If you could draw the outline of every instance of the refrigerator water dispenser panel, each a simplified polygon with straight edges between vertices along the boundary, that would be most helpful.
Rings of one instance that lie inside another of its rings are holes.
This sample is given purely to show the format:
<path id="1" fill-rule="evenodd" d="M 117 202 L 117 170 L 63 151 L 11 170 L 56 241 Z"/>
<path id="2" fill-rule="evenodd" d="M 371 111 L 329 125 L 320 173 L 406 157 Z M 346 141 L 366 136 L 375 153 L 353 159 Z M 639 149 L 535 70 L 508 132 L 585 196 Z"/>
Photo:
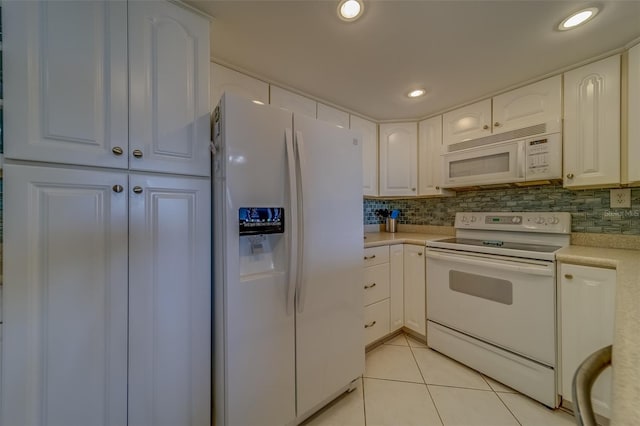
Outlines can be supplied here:
<path id="1" fill-rule="evenodd" d="M 243 207 L 239 209 L 239 236 L 267 234 L 279 234 L 284 233 L 284 208 L 280 207 Z"/>

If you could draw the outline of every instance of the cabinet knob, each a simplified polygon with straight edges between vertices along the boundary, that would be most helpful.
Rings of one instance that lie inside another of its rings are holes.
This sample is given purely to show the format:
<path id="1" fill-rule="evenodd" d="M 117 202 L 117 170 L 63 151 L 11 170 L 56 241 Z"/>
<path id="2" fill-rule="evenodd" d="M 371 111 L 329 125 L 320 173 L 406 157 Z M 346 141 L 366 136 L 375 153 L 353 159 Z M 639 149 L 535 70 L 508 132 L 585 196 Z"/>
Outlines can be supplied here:
<path id="1" fill-rule="evenodd" d="M 573 279 L 573 275 L 571 274 L 566 274 L 563 276 L 567 279 Z"/>
<path id="2" fill-rule="evenodd" d="M 573 173 L 569 173 L 565 176 L 569 179 L 573 179 L 574 178 L 574 174 Z"/>
<path id="3" fill-rule="evenodd" d="M 133 150 L 132 154 L 135 158 L 139 158 L 138 159 L 143 157 L 143 152 L 139 149 L 135 149 L 136 150 Z"/>
<path id="4" fill-rule="evenodd" d="M 488 130 L 489 128 L 489 126 L 488 125 L 484 125 L 483 128 L 484 130 Z"/>
<path id="5" fill-rule="evenodd" d="M 438 186 L 435 187 L 436 190 L 440 190 L 440 187 Z"/>
<path id="6" fill-rule="evenodd" d="M 122 155 L 124 151 L 122 151 L 124 150 L 120 147 L 117 146 L 112 148 L 112 151 L 114 155 L 118 156 Z"/>
<path id="7" fill-rule="evenodd" d="M 418 252 L 418 256 L 422 256 L 424 254 L 422 252 Z"/>
<path id="8" fill-rule="evenodd" d="M 373 327 L 376 323 L 375 319 L 374 321 L 370 322 L 372 323 L 366 324 L 364 326 L 365 330 L 367 328 Z"/>
<path id="9" fill-rule="evenodd" d="M 375 282 L 369 285 L 365 285 L 364 288 L 364 289 L 368 289 L 372 288 L 376 286 L 376 283 Z"/>
<path id="10" fill-rule="evenodd" d="M 143 193 L 143 188 L 139 186 L 135 186 L 133 189 L 133 191 L 135 194 L 139 194 Z"/>
<path id="11" fill-rule="evenodd" d="M 123 188 L 124 189 L 122 185 L 116 184 L 115 186 L 114 184 L 112 188 L 114 192 L 119 193 L 123 192 Z"/>
<path id="12" fill-rule="evenodd" d="M 413 191 L 416 191 L 416 188 L 414 187 L 410 189 Z"/>
<path id="13" fill-rule="evenodd" d="M 495 122 L 494 125 L 494 127 L 499 127 L 500 125 L 500 123 L 499 122 Z"/>

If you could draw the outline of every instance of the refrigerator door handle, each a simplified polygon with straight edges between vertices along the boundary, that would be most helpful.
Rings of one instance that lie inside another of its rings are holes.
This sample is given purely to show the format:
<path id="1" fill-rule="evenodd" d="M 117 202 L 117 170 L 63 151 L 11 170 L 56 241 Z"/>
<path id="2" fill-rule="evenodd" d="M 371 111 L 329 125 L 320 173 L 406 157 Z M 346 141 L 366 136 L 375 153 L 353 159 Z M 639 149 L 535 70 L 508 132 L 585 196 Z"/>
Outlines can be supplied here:
<path id="1" fill-rule="evenodd" d="M 298 237 L 298 276 L 296 294 L 297 299 L 296 302 L 298 313 L 303 313 L 306 293 L 305 276 L 305 255 L 304 232 L 304 226 L 307 215 L 303 195 L 306 188 L 306 173 L 307 173 L 304 141 L 302 132 L 296 131 L 295 141 L 299 172 L 299 181 L 298 204 L 299 208 L 298 217 L 298 228 L 299 232 Z"/>
<path id="2" fill-rule="evenodd" d="M 297 283 L 298 265 L 298 204 L 297 173 L 295 151 L 293 141 L 292 129 L 287 128 L 285 131 L 285 139 L 287 160 L 289 187 L 289 200 L 291 208 L 290 229 L 290 254 L 288 276 L 287 302 L 286 306 L 288 316 L 294 313 L 294 308 Z"/>

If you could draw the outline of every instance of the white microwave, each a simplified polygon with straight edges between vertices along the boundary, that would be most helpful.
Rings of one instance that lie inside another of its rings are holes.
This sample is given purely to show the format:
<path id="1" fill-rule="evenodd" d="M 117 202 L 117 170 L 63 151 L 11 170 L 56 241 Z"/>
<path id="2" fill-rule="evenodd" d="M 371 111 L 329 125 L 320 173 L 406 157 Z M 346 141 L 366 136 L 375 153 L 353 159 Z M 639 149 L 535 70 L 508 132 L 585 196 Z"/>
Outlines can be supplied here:
<path id="1" fill-rule="evenodd" d="M 557 133 L 541 136 L 537 136 L 486 145 L 442 154 L 443 168 L 443 188 L 449 188 L 520 182 L 559 179 L 562 175 L 562 154 L 561 133 Z"/>

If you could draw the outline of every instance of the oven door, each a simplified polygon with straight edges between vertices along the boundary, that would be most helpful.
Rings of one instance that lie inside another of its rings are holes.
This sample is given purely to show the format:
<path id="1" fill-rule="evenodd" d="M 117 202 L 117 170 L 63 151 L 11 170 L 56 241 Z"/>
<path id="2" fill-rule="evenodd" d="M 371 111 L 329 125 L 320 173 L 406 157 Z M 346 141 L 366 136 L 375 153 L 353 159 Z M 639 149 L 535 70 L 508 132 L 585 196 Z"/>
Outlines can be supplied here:
<path id="1" fill-rule="evenodd" d="M 443 187 L 460 187 L 525 181 L 525 147 L 524 140 L 509 142 L 484 146 L 461 151 L 443 154 Z"/>
<path id="2" fill-rule="evenodd" d="M 444 249 L 426 249 L 427 292 L 427 319 L 549 366 L 555 366 L 555 271 L 553 262 L 519 259 L 469 253 L 465 254 Z"/>

